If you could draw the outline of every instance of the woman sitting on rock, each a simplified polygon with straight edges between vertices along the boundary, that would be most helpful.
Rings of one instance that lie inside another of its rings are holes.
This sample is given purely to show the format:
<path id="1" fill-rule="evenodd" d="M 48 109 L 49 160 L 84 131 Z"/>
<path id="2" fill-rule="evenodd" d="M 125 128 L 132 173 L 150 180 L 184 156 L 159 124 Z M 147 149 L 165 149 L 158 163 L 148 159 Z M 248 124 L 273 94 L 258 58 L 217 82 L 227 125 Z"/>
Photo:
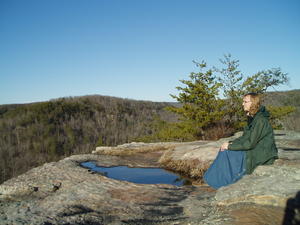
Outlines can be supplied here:
<path id="1" fill-rule="evenodd" d="M 264 108 L 266 107 L 260 105 L 260 98 L 258 94 L 253 93 L 249 93 L 243 96 L 243 107 L 248 117 L 248 124 L 245 128 L 242 136 L 230 142 L 223 143 L 216 158 L 210 167 L 206 172 L 204 176 L 204 179 L 207 184 L 216 189 L 233 183 L 239 180 L 244 174 L 251 174 L 258 165 L 272 164 L 277 157 L 278 159 L 277 149 L 275 143 L 273 130 L 269 122 L 269 112 Z"/>

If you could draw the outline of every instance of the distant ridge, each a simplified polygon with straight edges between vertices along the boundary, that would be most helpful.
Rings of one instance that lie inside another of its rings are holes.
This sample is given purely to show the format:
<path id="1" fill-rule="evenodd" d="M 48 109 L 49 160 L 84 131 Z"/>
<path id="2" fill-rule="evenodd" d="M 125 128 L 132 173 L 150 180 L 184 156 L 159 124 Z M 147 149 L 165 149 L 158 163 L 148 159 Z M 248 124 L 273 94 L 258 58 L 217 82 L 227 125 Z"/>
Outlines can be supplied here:
<path id="1" fill-rule="evenodd" d="M 0 183 L 8 179 L 24 172 L 31 168 L 38 166 L 46 162 L 55 161 L 73 154 L 89 153 L 98 145 L 113 146 L 125 143 L 130 142 L 138 137 L 154 133 L 152 122 L 156 117 L 166 121 L 175 121 L 179 118 L 175 115 L 163 109 L 167 106 L 181 104 L 173 102 L 156 102 L 98 95 L 85 95 L 87 96 L 67 97 L 53 99 L 43 102 L 19 104 L 10 104 L 0 105 L 0 172 Z M 284 129 L 291 130 L 300 131 L 300 90 L 290 90 L 292 91 L 268 92 L 265 99 L 266 105 L 291 105 L 296 107 L 296 112 L 293 113 L 282 122 Z"/>
<path id="2" fill-rule="evenodd" d="M 124 99 L 116 97 L 93 95 L 87 96 L 60 98 L 42 102 L 23 104 L 0 105 L 0 153 L 3 157 L 0 158 L 0 177 L 0 182 L 26 171 L 31 168 L 46 162 L 58 160 L 64 157 L 74 154 L 89 153 L 97 146 L 102 145 L 114 145 L 129 142 L 140 136 L 146 135 L 151 133 L 153 129 L 150 125 L 155 117 L 160 117 L 165 120 L 170 121 L 176 120 L 176 116 L 173 114 L 164 110 L 168 103 Z"/>

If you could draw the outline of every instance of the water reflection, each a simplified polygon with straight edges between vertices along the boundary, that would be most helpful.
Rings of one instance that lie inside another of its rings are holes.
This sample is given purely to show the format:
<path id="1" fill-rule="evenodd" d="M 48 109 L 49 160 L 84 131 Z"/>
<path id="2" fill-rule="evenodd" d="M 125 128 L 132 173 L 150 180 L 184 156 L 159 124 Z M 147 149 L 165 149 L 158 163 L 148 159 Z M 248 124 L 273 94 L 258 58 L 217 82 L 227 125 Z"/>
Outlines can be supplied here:
<path id="1" fill-rule="evenodd" d="M 101 167 L 92 162 L 84 162 L 80 165 L 91 170 L 99 173 L 110 178 L 125 181 L 136 183 L 145 184 L 170 184 L 178 186 L 186 185 L 190 185 L 191 183 L 190 181 L 178 175 L 166 170 L 159 168 L 131 168 L 126 166 L 106 167 Z"/>

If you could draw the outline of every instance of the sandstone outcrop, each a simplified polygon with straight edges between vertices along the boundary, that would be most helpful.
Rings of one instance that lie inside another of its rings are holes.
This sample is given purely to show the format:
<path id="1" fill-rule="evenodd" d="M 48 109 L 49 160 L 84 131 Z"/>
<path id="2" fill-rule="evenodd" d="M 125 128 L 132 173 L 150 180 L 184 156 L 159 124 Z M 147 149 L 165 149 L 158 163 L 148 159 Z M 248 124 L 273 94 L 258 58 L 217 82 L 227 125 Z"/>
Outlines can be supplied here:
<path id="1" fill-rule="evenodd" d="M 115 147 L 105 147 L 97 148 L 92 154 L 76 155 L 32 169 L 24 174 L 7 181 L 0 185 L 0 224 L 41 224 L 45 225 L 56 224 L 112 224 L 204 224 L 281 224 L 296 224 L 300 222 L 300 134 L 295 132 L 276 131 L 276 141 L 279 151 L 279 158 L 274 165 L 258 167 L 253 174 L 246 176 L 236 183 L 216 191 L 205 185 L 201 185 L 195 181 L 195 185 L 178 187 L 165 184 L 139 184 L 111 179 L 80 166 L 82 162 L 92 161 L 101 166 L 111 166 L 126 165 L 134 167 L 159 167 L 163 165 L 176 171 L 182 172 L 196 179 L 200 179 L 203 172 L 215 157 L 222 142 L 233 139 L 241 134 L 239 133 L 232 137 L 215 142 L 201 141 L 182 143 L 134 143 L 122 145 Z"/>

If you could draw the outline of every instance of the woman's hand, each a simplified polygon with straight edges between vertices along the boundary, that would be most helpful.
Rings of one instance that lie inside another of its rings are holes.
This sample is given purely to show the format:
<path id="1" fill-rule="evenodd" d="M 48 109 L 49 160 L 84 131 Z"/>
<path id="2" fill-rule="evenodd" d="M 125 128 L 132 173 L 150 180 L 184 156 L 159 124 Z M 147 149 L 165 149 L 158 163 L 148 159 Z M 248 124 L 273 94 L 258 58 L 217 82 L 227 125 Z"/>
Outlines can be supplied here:
<path id="1" fill-rule="evenodd" d="M 223 143 L 220 149 L 220 151 L 224 151 L 228 149 L 229 143 L 230 142 L 227 142 Z"/>

